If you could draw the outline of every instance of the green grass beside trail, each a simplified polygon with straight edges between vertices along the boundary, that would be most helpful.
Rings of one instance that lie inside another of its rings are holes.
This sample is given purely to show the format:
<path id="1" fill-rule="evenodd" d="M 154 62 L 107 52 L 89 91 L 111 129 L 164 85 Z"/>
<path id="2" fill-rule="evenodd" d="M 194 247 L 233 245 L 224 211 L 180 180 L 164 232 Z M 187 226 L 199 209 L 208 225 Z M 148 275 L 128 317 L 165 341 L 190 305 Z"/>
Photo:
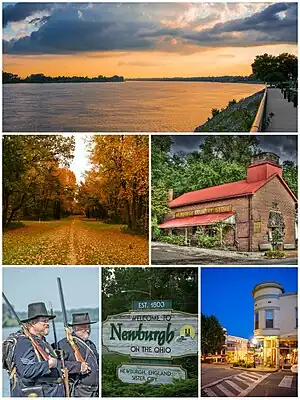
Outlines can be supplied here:
<path id="1" fill-rule="evenodd" d="M 109 354 L 102 357 L 102 396 L 105 397 L 198 397 L 198 357 L 187 357 L 176 360 L 176 364 L 181 366 L 187 370 L 188 375 L 188 379 L 184 381 L 177 381 L 173 384 L 167 385 L 154 386 L 148 383 L 138 384 L 127 384 L 120 381 L 117 377 L 117 367 L 124 363 L 129 361 L 129 357 L 120 355 L 113 355 Z"/>

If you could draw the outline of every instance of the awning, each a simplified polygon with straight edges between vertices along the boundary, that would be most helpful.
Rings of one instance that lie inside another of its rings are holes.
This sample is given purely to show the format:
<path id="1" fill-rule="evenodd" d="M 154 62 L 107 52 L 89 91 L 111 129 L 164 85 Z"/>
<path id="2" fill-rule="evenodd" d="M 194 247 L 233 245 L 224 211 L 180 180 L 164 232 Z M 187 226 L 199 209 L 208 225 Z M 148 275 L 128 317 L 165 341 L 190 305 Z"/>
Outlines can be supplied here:
<path id="1" fill-rule="evenodd" d="M 167 221 L 157 226 L 162 229 L 173 228 L 179 228 L 192 226 L 209 225 L 221 221 L 230 223 L 234 223 L 234 221 L 225 221 L 236 214 L 233 212 L 229 212 L 225 213 L 206 214 L 188 217 L 179 218 L 175 218 Z"/>
<path id="2" fill-rule="evenodd" d="M 283 334 L 279 335 L 279 339 L 290 339 L 288 338 L 292 339 L 297 340 L 298 336 L 298 335 L 297 331 L 295 331 L 287 334 Z"/>

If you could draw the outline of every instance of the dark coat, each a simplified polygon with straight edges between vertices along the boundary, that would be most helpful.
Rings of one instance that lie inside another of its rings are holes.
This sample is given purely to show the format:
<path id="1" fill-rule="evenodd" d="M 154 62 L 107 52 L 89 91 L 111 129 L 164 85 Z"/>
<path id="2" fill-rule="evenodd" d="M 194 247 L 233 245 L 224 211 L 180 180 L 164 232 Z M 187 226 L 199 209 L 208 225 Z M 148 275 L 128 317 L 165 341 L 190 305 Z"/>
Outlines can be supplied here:
<path id="1" fill-rule="evenodd" d="M 69 370 L 69 378 L 72 387 L 71 394 L 72 397 L 94 397 L 99 391 L 99 355 L 95 345 L 90 339 L 84 341 L 73 334 L 74 341 L 77 345 L 82 356 L 89 366 L 90 370 L 89 374 L 72 373 L 78 365 L 80 372 L 81 363 L 76 360 L 73 349 L 66 338 L 59 341 L 58 346 L 63 352 L 65 361 L 68 366 L 72 365 L 73 368 Z"/>
<path id="2" fill-rule="evenodd" d="M 48 361 L 44 360 L 37 352 L 28 338 L 24 335 L 19 338 L 16 344 L 13 361 L 16 367 L 16 385 L 14 386 L 13 381 L 11 381 L 11 397 L 29 397 L 24 391 L 28 390 L 33 392 L 39 390 L 38 397 L 65 397 L 65 390 L 61 372 L 61 364 L 59 361 L 57 367 L 49 369 L 48 365 Z M 48 354 L 55 358 L 57 358 L 50 344 L 46 342 L 47 341 L 36 336 L 33 336 L 36 341 L 46 352 Z"/>

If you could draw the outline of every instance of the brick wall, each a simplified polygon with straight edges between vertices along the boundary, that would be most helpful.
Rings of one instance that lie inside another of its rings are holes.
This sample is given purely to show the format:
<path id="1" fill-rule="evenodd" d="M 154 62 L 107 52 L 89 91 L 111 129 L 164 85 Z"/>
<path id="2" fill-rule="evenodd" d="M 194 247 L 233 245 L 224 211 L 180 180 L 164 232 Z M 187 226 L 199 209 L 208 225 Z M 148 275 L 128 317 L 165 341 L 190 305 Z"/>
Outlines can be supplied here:
<path id="1" fill-rule="evenodd" d="M 236 212 L 237 246 L 237 250 L 242 251 L 248 251 L 249 235 L 249 230 L 248 215 L 249 217 L 248 198 L 246 197 L 238 197 L 240 198 L 235 198 L 223 200 L 213 201 L 197 204 L 182 206 L 170 209 L 174 219 L 176 211 L 177 212 L 200 209 L 211 207 L 228 205 L 232 205 L 232 211 Z M 235 245 L 234 237 L 234 233 L 231 229 L 227 235 L 224 239 L 227 245 L 231 247 Z"/>
<path id="2" fill-rule="evenodd" d="M 274 209 L 273 203 L 276 202 L 278 211 L 282 213 L 285 223 L 285 234 L 284 243 L 288 244 L 295 243 L 295 203 L 291 196 L 281 182 L 278 177 L 275 177 L 255 193 L 251 200 L 252 206 L 252 221 L 251 225 L 252 237 L 252 245 L 249 249 L 249 197 L 242 197 L 208 202 L 197 204 L 182 206 L 171 209 L 171 214 L 175 219 L 175 213 L 189 210 L 193 210 L 217 206 L 232 205 L 232 211 L 236 212 L 237 248 L 240 251 L 259 251 L 259 244 L 268 243 L 268 224 L 269 212 Z M 228 246 L 234 246 L 234 236 L 233 231 L 229 231 L 225 241 Z M 255 232 L 254 223 L 260 221 L 260 232 Z"/>
<path id="3" fill-rule="evenodd" d="M 278 177 L 275 177 L 255 193 L 252 200 L 252 217 L 253 221 L 261 221 L 261 233 L 253 233 L 252 248 L 253 251 L 258 250 L 258 245 L 264 243 L 269 243 L 266 239 L 268 235 L 268 225 L 269 211 L 276 210 L 281 212 L 283 216 L 285 224 L 285 231 L 284 244 L 295 244 L 295 203 L 293 199 L 281 182 Z M 278 204 L 274 209 L 274 202 Z"/>

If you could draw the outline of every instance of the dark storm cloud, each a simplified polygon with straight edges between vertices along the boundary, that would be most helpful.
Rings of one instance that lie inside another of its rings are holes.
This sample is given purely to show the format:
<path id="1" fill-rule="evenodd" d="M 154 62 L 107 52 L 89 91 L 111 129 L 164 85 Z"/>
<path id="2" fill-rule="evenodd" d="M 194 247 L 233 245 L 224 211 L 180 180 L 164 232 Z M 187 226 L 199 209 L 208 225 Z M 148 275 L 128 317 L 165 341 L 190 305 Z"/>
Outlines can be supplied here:
<path id="1" fill-rule="evenodd" d="M 23 21 L 23 20 L 37 12 L 49 10 L 53 7 L 54 3 L 17 3 L 15 4 L 6 6 L 3 10 L 3 26 L 6 27 L 9 22 L 14 22 Z"/>
<path id="2" fill-rule="evenodd" d="M 64 23 L 60 20 L 55 20 L 51 18 L 35 32 L 32 32 L 30 36 L 23 37 L 15 41 L 4 41 L 4 51 L 10 53 L 21 53 L 26 54 L 45 53 L 50 54 L 92 51 L 124 50 L 131 49 L 147 49 L 152 47 L 151 41 L 137 37 L 138 25 L 129 23 L 118 24 L 111 22 L 86 21 L 82 20 L 75 21 L 71 20 L 64 21 Z"/>
<path id="3" fill-rule="evenodd" d="M 297 163 L 297 148 L 298 150 L 297 141 L 297 135 L 274 135 L 270 136 L 266 135 L 262 135 L 260 136 L 256 136 L 259 141 L 259 148 L 263 151 L 267 151 L 272 152 L 276 154 L 280 157 L 281 162 L 288 160 Z M 188 153 L 199 150 L 199 146 L 204 142 L 207 136 L 203 135 L 199 136 L 197 135 L 176 135 L 172 136 L 173 142 L 172 149 L 172 153 L 175 153 L 181 151 Z"/>
<path id="4" fill-rule="evenodd" d="M 208 45 L 217 42 L 223 42 L 233 45 L 240 45 L 253 43 L 257 44 L 280 43 L 297 43 L 297 3 L 278 3 L 269 6 L 260 12 L 258 12 L 249 17 L 217 24 L 212 28 L 199 32 L 195 32 L 183 35 L 184 38 L 204 44 L 205 43 Z M 249 35 L 249 31 L 255 31 L 256 35 L 253 42 L 253 35 Z M 236 36 L 235 32 L 240 33 L 240 36 Z"/>
<path id="5" fill-rule="evenodd" d="M 217 13 L 204 18 L 199 17 L 184 27 L 170 27 L 186 10 L 187 5 L 164 4 L 132 3 L 59 3 L 55 7 L 52 3 L 51 16 L 39 17 L 42 19 L 33 18 L 31 24 L 39 28 L 27 36 L 4 41 L 3 49 L 5 53 L 18 54 L 55 54 L 117 50 L 135 50 L 154 49 L 164 51 L 174 51 L 171 41 L 166 42 L 165 38 L 175 38 L 198 47 L 251 46 L 267 44 L 290 43 L 297 43 L 297 3 L 279 3 L 268 5 L 261 11 L 254 13 L 251 17 L 237 19 L 222 23 L 217 23 L 211 28 L 199 30 L 193 30 L 197 26 L 205 26 L 207 18 L 211 20 L 213 15 L 217 22 Z M 4 8 L 4 21 L 6 26 L 9 21 L 19 21 L 43 9 L 50 11 L 50 5 L 46 3 L 22 3 Z M 162 22 L 164 18 L 170 25 Z"/>

